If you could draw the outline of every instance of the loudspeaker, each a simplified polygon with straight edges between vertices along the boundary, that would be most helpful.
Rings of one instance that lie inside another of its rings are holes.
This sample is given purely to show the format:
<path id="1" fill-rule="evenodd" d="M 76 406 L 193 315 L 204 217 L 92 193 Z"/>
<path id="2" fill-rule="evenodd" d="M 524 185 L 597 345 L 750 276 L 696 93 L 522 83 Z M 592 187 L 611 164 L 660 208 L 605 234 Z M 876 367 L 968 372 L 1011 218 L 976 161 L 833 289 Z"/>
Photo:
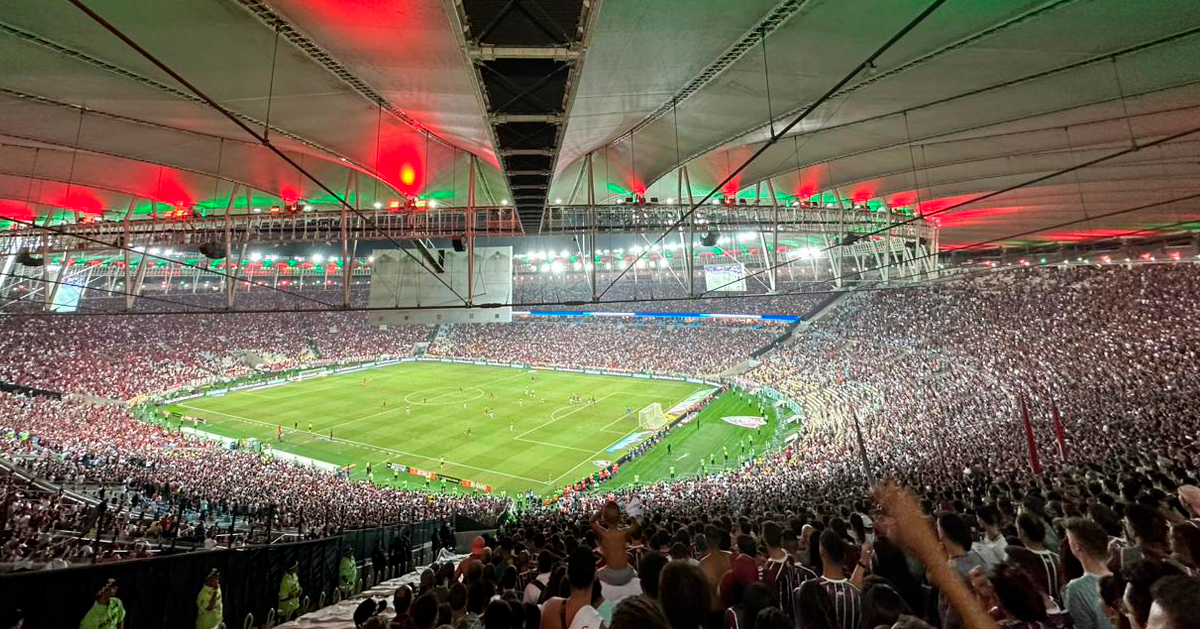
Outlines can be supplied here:
<path id="1" fill-rule="evenodd" d="M 43 258 L 33 258 L 27 250 L 23 250 L 18 253 L 16 261 L 19 264 L 28 267 L 38 267 L 43 266 L 45 262 Z"/>
<path id="2" fill-rule="evenodd" d="M 210 259 L 219 259 L 227 257 L 227 253 L 223 244 L 219 243 L 204 243 L 199 246 L 198 249 L 201 254 Z"/>
<path id="3" fill-rule="evenodd" d="M 453 250 L 457 252 L 465 252 L 466 248 L 463 239 L 459 238 L 454 238 L 452 241 Z"/>
<path id="4" fill-rule="evenodd" d="M 701 235 L 700 240 L 700 244 L 707 247 L 716 245 L 719 234 L 715 228 Z"/>

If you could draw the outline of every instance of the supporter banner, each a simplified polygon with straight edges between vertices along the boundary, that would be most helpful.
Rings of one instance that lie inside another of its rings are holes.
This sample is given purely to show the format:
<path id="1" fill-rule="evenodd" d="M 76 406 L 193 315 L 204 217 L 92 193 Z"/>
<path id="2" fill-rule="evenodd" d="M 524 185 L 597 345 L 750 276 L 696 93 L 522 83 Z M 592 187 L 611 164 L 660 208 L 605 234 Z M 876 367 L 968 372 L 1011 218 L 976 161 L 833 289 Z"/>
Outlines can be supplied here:
<path id="1" fill-rule="evenodd" d="M 419 468 L 408 466 L 406 469 L 407 473 L 432 480 L 436 480 L 438 476 L 436 472 L 425 470 Z"/>
<path id="2" fill-rule="evenodd" d="M 607 453 L 614 453 L 631 446 L 639 443 L 652 434 L 652 431 L 638 431 L 630 434 L 623 438 L 606 449 Z"/>
<path id="3" fill-rule="evenodd" d="M 713 388 L 695 392 L 666 410 L 664 414 L 679 416 L 685 413 L 689 408 L 703 400 L 718 389 Z"/>
<path id="4" fill-rule="evenodd" d="M 335 464 L 306 457 L 274 448 L 264 450 L 268 456 L 331 472 L 337 472 L 340 468 Z"/>
<path id="5" fill-rule="evenodd" d="M 469 479 L 464 479 L 460 482 L 463 487 L 477 489 L 484 491 L 486 493 L 492 493 L 493 487 L 489 484 L 480 483 L 480 482 Z"/>

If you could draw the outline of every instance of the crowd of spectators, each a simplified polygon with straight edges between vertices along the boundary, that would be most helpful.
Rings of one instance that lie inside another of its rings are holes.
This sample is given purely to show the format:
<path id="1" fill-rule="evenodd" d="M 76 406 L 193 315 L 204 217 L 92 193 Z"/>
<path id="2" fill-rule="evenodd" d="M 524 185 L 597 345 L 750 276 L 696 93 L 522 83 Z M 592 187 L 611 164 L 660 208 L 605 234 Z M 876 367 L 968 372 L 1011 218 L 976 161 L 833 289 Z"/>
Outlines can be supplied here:
<path id="1" fill-rule="evenodd" d="M 546 511 L 527 514 L 511 531 L 517 543 L 552 548 L 561 559 L 576 545 L 598 547 L 588 516 L 612 498 L 626 507 L 643 530 L 629 539 L 629 560 L 701 565 L 710 593 L 668 601 L 665 571 L 653 594 L 641 569 L 643 595 L 656 599 L 672 627 L 742 627 L 784 616 L 785 626 L 853 629 L 883 625 L 960 627 L 964 622 L 931 575 L 935 563 L 946 561 L 980 606 L 1005 627 L 1195 627 L 1200 585 L 1195 581 L 1200 550 L 1200 489 L 1196 488 L 1200 454 L 1200 376 L 1194 369 L 1200 338 L 1195 335 L 1194 295 L 1200 294 L 1200 267 L 1193 265 L 1121 267 L 1053 267 L 970 277 L 930 287 L 859 291 L 739 379 L 745 386 L 771 385 L 795 397 L 804 407 L 799 437 L 787 447 L 733 471 L 602 494 L 566 496 Z M 943 553 L 932 559 L 905 545 L 906 529 L 867 491 L 871 478 L 896 478 L 914 492 Z M 1023 425 L 1024 404 L 1040 457 L 1035 473 Z M 1060 415 L 1064 447 L 1060 451 L 1052 417 Z M 1151 622 L 1151 609 L 1170 618 Z M 754 609 L 771 608 L 751 621 Z"/>
<path id="2" fill-rule="evenodd" d="M 507 506 L 500 498 L 444 496 L 348 480 L 323 471 L 250 451 L 238 451 L 134 418 L 123 405 L 0 393 L 0 455 L 56 487 L 103 488 L 98 498 L 106 505 L 107 517 L 97 519 L 97 508 L 80 502 L 64 513 L 61 500 L 42 507 L 59 513 L 58 517 L 44 519 L 50 530 L 67 530 L 87 540 L 156 541 L 165 535 L 180 536 L 211 547 L 219 533 L 218 520 L 227 524 L 231 533 L 240 516 L 244 526 L 251 521 L 262 527 L 269 509 L 272 526 L 307 536 L 379 524 L 447 520 L 457 513 L 490 521 Z M 11 561 L 55 545 L 55 541 L 18 536 L 10 538 L 0 562 Z M 10 512 L 10 522 L 22 512 Z"/>
<path id="3" fill-rule="evenodd" d="M 598 290 L 604 294 L 600 304 L 586 303 L 580 306 L 562 305 L 562 302 L 580 301 L 591 302 L 592 294 L 589 282 L 580 277 L 564 279 L 535 277 L 513 282 L 514 302 L 522 304 L 549 304 L 544 306 L 530 306 L 531 309 L 610 312 L 645 311 L 681 313 L 715 313 L 756 315 L 767 314 L 805 316 L 826 295 L 822 292 L 830 289 L 829 282 L 780 282 L 775 295 L 769 294 L 768 286 L 755 279 L 746 280 L 747 291 L 719 291 L 711 293 L 700 299 L 689 299 L 687 287 L 678 280 L 659 281 L 634 283 L 626 277 L 608 289 L 609 280 L 602 278 L 598 281 Z M 702 275 L 695 284 L 697 293 L 704 293 L 707 288 Z"/>
<path id="4" fill-rule="evenodd" d="M 677 323 L 517 319 L 510 323 L 496 323 L 454 327 L 429 348 L 430 355 L 485 359 L 508 362 L 574 368 L 587 367 L 653 373 L 680 373 L 706 375 L 717 375 L 745 360 L 751 351 L 771 341 L 779 333 L 776 328 L 759 326 L 735 327 Z"/>
<path id="5" fill-rule="evenodd" d="M 601 493 L 573 493 L 506 524 L 488 549 L 482 540 L 459 570 L 431 572 L 416 592 L 397 591 L 393 627 L 569 628 L 605 620 L 609 627 L 854 629 L 981 626 L 970 610 L 979 609 L 1007 629 L 1194 628 L 1200 615 L 1200 487 L 1200 380 L 1194 297 L 1200 293 L 1200 265 L 1022 268 L 913 288 L 859 290 L 738 378 L 745 386 L 772 386 L 794 397 L 803 407 L 797 437 L 784 449 L 716 474 Z M 436 354 L 528 363 L 709 374 L 725 370 L 774 337 L 774 331 L 757 328 L 522 320 L 509 324 L 451 327 L 430 350 Z M 191 500 L 255 502 L 263 485 L 288 498 L 289 523 L 325 502 L 343 500 L 365 517 L 439 499 L 341 482 L 275 461 L 164 440 L 152 459 L 103 461 L 125 484 Z M 89 447 L 19 414 L 14 430 L 37 426 L 48 443 L 71 446 L 40 452 L 78 454 Z M 894 478 L 916 495 L 912 510 L 869 489 L 876 478 Z M 475 497 L 428 507 L 435 516 L 480 506 Z M 610 501 L 624 508 L 624 521 L 597 522 Z M 41 474 L 60 474 L 60 462 L 42 462 Z M 936 544 L 921 545 L 921 530 L 936 531 Z M 625 563 L 636 569 L 635 581 L 620 580 Z M 1034 465 L 1028 441 L 1041 449 Z"/>
<path id="6" fill-rule="evenodd" d="M 63 393 L 79 393 L 119 400 L 246 375 L 257 369 L 279 370 L 320 363 L 363 361 L 384 355 L 411 356 L 415 342 L 426 340 L 430 329 L 419 326 L 390 326 L 385 329 L 369 325 L 364 312 L 292 313 L 285 311 L 269 314 L 152 314 L 136 316 L 107 315 L 64 318 L 0 317 L 0 344 L 6 359 L 0 362 L 0 381 Z"/>

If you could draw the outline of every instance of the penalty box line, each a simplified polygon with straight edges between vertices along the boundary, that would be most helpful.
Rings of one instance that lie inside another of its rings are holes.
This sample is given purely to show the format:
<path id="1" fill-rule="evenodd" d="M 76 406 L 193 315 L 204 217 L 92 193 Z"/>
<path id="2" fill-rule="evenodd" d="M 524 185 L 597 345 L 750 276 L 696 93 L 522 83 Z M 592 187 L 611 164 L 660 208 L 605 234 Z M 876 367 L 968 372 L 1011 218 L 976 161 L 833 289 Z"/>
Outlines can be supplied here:
<path id="1" fill-rule="evenodd" d="M 433 462 L 436 458 L 420 454 L 388 448 L 383 448 L 341 438 L 334 438 L 322 437 L 315 435 L 318 439 L 346 444 L 363 449 L 404 456 L 415 457 Z M 447 460 L 445 463 L 480 472 L 522 480 L 537 484 L 543 484 L 542 480 L 536 479 L 456 462 Z M 270 427 L 271 423 L 217 411 L 195 407 L 185 404 L 180 405 L 196 410 L 225 416 L 235 420 Z"/>
<path id="2" fill-rule="evenodd" d="M 545 427 L 557 422 L 570 415 L 593 405 L 585 403 L 580 403 L 577 408 L 569 411 L 560 416 L 555 417 L 555 413 L 565 408 L 570 408 L 570 405 L 558 408 L 551 412 L 551 419 L 544 423 L 520 434 L 514 439 L 521 439 L 528 435 L 533 433 Z M 597 404 L 611 396 L 618 392 L 611 392 L 597 399 Z"/>
<path id="3" fill-rule="evenodd" d="M 558 477 L 545 483 L 546 486 L 551 486 L 564 477 L 569 475 L 577 469 L 585 464 L 590 463 L 593 458 L 600 455 L 605 452 L 611 447 L 635 432 L 639 429 L 634 429 L 625 433 L 618 439 L 603 448 L 593 453 L 585 460 L 574 466 Z M 679 401 L 688 398 L 686 396 Z"/>

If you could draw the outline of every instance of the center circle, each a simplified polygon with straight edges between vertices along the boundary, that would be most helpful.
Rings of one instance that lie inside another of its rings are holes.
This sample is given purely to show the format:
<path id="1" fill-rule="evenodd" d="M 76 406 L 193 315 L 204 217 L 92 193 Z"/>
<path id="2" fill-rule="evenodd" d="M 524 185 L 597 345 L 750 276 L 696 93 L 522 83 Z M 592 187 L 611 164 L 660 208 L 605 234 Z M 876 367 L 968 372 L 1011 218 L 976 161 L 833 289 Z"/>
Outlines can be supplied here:
<path id="1" fill-rule="evenodd" d="M 466 403 L 484 397 L 484 392 L 476 387 L 463 387 L 460 392 L 457 387 L 436 387 L 418 390 L 408 394 L 404 397 L 404 401 L 409 404 L 426 405 L 446 405 Z M 472 393 L 471 397 L 464 397 Z"/>

